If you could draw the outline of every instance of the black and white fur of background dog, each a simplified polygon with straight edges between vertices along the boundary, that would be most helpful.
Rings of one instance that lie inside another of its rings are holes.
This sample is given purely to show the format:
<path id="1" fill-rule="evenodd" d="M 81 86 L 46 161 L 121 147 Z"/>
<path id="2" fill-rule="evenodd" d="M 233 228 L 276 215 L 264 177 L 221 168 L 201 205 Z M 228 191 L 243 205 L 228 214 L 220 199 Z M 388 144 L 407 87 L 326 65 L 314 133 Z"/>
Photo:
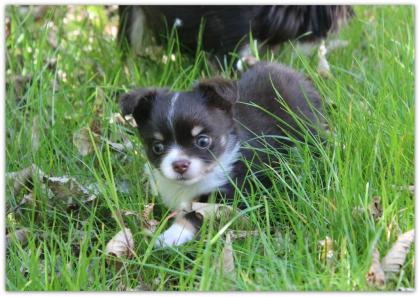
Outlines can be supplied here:
<path id="1" fill-rule="evenodd" d="M 179 245 L 191 240 L 200 227 L 200 219 L 191 212 L 191 203 L 195 200 L 205 201 L 211 193 L 218 193 L 219 197 L 228 200 L 233 198 L 236 186 L 246 193 L 248 184 L 246 180 L 248 170 L 242 159 L 257 167 L 269 161 L 267 156 L 260 150 L 253 150 L 246 147 L 261 148 L 268 146 L 275 150 L 284 150 L 293 144 L 292 139 L 304 140 L 303 134 L 317 135 L 324 127 L 323 110 L 320 97 L 310 81 L 301 74 L 283 65 L 274 63 L 257 63 L 244 73 L 238 82 L 218 77 L 199 82 L 191 91 L 173 92 L 167 89 L 155 88 L 138 89 L 122 95 L 120 99 L 120 105 L 123 115 L 132 114 L 137 123 L 139 135 L 152 168 L 152 175 L 156 182 L 158 191 L 165 205 L 174 210 L 182 210 L 188 214 L 178 217 L 170 228 L 159 236 L 157 246 Z M 269 110 L 276 118 L 262 110 Z M 260 176 L 262 183 L 269 182 Z M 251 105 L 256 104 L 259 108 Z"/>
<path id="2" fill-rule="evenodd" d="M 118 40 L 123 49 L 127 45 L 139 54 L 145 46 L 145 36 L 150 32 L 157 42 L 165 45 L 166 37 L 165 32 L 176 27 L 179 40 L 185 51 L 194 54 L 197 48 L 200 26 L 203 21 L 202 44 L 202 49 L 212 54 L 221 62 L 233 52 L 239 53 L 240 58 L 245 58 L 251 55 L 251 51 L 249 33 L 258 42 L 261 48 L 274 48 L 282 43 L 292 40 L 297 40 L 306 45 L 325 39 L 328 34 L 335 33 L 354 14 L 351 6 L 339 5 L 285 5 L 263 6 L 241 5 L 234 6 L 184 5 L 145 5 L 143 6 L 119 6 L 119 25 Z M 237 67 L 242 68 L 241 60 L 238 60 Z M 321 53 L 327 52 L 324 48 Z"/>

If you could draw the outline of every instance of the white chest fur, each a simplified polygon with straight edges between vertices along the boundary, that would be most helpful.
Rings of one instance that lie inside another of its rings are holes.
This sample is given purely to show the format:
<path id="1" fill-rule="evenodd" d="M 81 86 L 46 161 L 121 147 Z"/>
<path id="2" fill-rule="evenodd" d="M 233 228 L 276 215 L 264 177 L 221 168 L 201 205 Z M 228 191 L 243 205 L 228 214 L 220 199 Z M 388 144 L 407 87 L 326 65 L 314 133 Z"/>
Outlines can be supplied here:
<path id="1" fill-rule="evenodd" d="M 220 156 L 215 167 L 203 178 L 199 181 L 191 185 L 187 185 L 178 181 L 169 179 L 162 175 L 159 170 L 155 169 L 146 171 L 146 174 L 149 174 L 150 183 L 155 186 L 166 206 L 172 209 L 181 209 L 190 210 L 192 201 L 201 195 L 209 193 L 224 185 L 229 182 L 228 177 L 232 170 L 233 165 L 237 160 L 239 156 L 240 143 L 235 143 L 232 149 L 228 150 Z"/>

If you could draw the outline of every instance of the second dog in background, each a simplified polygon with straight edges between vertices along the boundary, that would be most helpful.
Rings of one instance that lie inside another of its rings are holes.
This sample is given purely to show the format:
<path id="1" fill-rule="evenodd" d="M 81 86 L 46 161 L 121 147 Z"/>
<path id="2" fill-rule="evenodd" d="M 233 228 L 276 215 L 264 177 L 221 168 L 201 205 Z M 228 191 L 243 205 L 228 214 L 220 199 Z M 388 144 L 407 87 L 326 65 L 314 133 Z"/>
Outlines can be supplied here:
<path id="1" fill-rule="evenodd" d="M 263 53 L 264 48 L 273 49 L 285 42 L 296 40 L 305 44 L 304 48 L 313 47 L 316 42 L 326 39 L 328 35 L 336 33 L 354 14 L 352 7 L 345 5 L 208 5 L 145 5 L 135 6 L 130 5 L 126 6 L 119 6 L 119 20 L 118 42 L 120 46 L 132 48 L 135 53 L 141 54 L 153 37 L 160 44 L 166 46 L 168 42 L 166 33 L 175 27 L 181 47 L 186 53 L 195 54 L 200 43 L 203 50 L 213 55 L 221 63 L 234 52 L 238 52 L 239 58 L 245 58 L 251 55 L 251 49 L 254 45 L 249 44 L 250 37 L 257 41 Z M 241 68 L 242 64 L 238 61 L 237 67 Z M 197 42 L 201 36 L 201 43 Z"/>

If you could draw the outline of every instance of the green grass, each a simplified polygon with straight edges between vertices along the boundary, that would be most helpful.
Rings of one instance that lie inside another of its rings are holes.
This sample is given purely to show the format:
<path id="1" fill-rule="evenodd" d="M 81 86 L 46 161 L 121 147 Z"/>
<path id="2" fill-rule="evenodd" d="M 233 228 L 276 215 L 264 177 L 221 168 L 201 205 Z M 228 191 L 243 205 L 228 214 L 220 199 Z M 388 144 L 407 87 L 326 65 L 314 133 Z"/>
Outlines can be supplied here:
<path id="1" fill-rule="evenodd" d="M 109 123 L 110 114 L 118 111 L 117 94 L 136 86 L 166 86 L 178 90 L 189 89 L 197 79 L 211 77 L 219 72 L 207 64 L 203 54 L 198 52 L 195 59 L 182 56 L 175 41 L 162 54 L 177 56 L 175 60 L 162 63 L 160 55 L 137 58 L 129 57 L 125 64 L 120 61 L 114 38 L 103 32 L 116 18 L 109 20 L 104 7 L 82 6 L 73 9 L 71 18 L 66 7 L 51 7 L 41 21 L 35 21 L 32 11 L 22 13 L 10 5 L 5 11 L 11 19 L 11 33 L 6 42 L 6 172 L 17 171 L 34 163 L 46 173 L 56 176 L 72 176 L 84 184 L 98 183 L 101 193 L 94 203 L 81 205 L 70 212 L 55 198 L 49 200 L 39 181 L 35 181 L 36 205 L 24 205 L 20 211 L 6 215 L 6 234 L 25 226 L 29 230 L 28 243 L 11 242 L 6 254 L 6 289 L 12 291 L 62 290 L 87 291 L 128 289 L 192 291 L 196 290 L 331 291 L 356 291 L 375 290 L 366 283 L 366 275 L 371 263 L 371 250 L 375 244 L 383 256 L 401 232 L 414 228 L 414 197 L 409 191 L 398 189 L 414 184 L 414 6 L 356 6 L 357 17 L 337 37 L 350 41 L 349 46 L 330 53 L 329 58 L 333 77 L 325 81 L 316 74 L 317 54 L 308 57 L 297 54 L 292 45 L 287 45 L 271 58 L 302 71 L 311 77 L 328 106 L 328 121 L 335 132 L 329 136 L 319 158 L 312 157 L 307 146 L 301 145 L 287 158 L 271 150 L 272 164 L 263 169 L 272 177 L 273 188 L 258 187 L 246 198 L 253 210 L 248 212 L 251 228 L 259 231 L 259 236 L 233 241 L 235 272 L 227 276 L 215 265 L 220 259 L 225 237 L 212 241 L 222 227 L 215 221 L 206 222 L 199 240 L 175 249 L 157 250 L 152 247 L 150 238 L 142 233 L 135 218 L 123 217 L 134 236 L 136 257 L 124 260 L 121 269 L 108 265 L 104 253 L 106 243 L 119 231 L 118 210 L 141 211 L 146 203 L 156 202 L 154 214 L 159 221 L 169 212 L 147 189 L 143 173 L 144 155 L 136 135 L 126 133 L 130 129 Z M 72 142 L 73 134 L 80 128 L 95 125 L 105 138 L 116 139 L 124 132 L 134 144 L 136 149 L 120 154 L 101 142 L 94 153 L 81 158 Z M 400 273 L 387 282 L 386 290 L 414 287 L 414 254 L 412 250 Z M 377 222 L 366 212 L 356 213 L 355 208 L 368 208 L 374 196 L 381 196 L 383 216 Z M 327 236 L 334 240 L 334 256 L 330 264 L 326 264 L 318 242 Z M 32 122 L 38 117 L 40 132 L 40 148 L 34 151 L 31 141 Z M 18 204 L 24 193 L 14 194 L 9 184 L 6 189 L 6 202 L 8 210 Z M 29 75 L 33 78 L 24 90 L 17 90 L 15 77 Z M 49 42 L 49 32 L 54 29 L 59 46 L 55 49 Z M 129 186 L 128 194 L 120 191 L 122 180 Z M 48 67 L 47 60 L 57 58 L 56 67 Z M 224 75 L 234 77 L 233 72 L 225 70 Z"/>

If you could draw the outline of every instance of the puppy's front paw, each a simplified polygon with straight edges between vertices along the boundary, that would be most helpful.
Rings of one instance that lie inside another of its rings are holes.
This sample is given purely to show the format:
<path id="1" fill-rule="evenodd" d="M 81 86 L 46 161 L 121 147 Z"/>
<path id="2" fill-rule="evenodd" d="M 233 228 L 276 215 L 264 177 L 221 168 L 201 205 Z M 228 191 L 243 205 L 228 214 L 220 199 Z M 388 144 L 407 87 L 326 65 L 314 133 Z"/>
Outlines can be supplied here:
<path id="1" fill-rule="evenodd" d="M 158 247 L 179 246 L 193 239 L 195 233 L 185 227 L 185 226 L 175 223 L 168 229 L 157 238 L 156 245 Z"/>

